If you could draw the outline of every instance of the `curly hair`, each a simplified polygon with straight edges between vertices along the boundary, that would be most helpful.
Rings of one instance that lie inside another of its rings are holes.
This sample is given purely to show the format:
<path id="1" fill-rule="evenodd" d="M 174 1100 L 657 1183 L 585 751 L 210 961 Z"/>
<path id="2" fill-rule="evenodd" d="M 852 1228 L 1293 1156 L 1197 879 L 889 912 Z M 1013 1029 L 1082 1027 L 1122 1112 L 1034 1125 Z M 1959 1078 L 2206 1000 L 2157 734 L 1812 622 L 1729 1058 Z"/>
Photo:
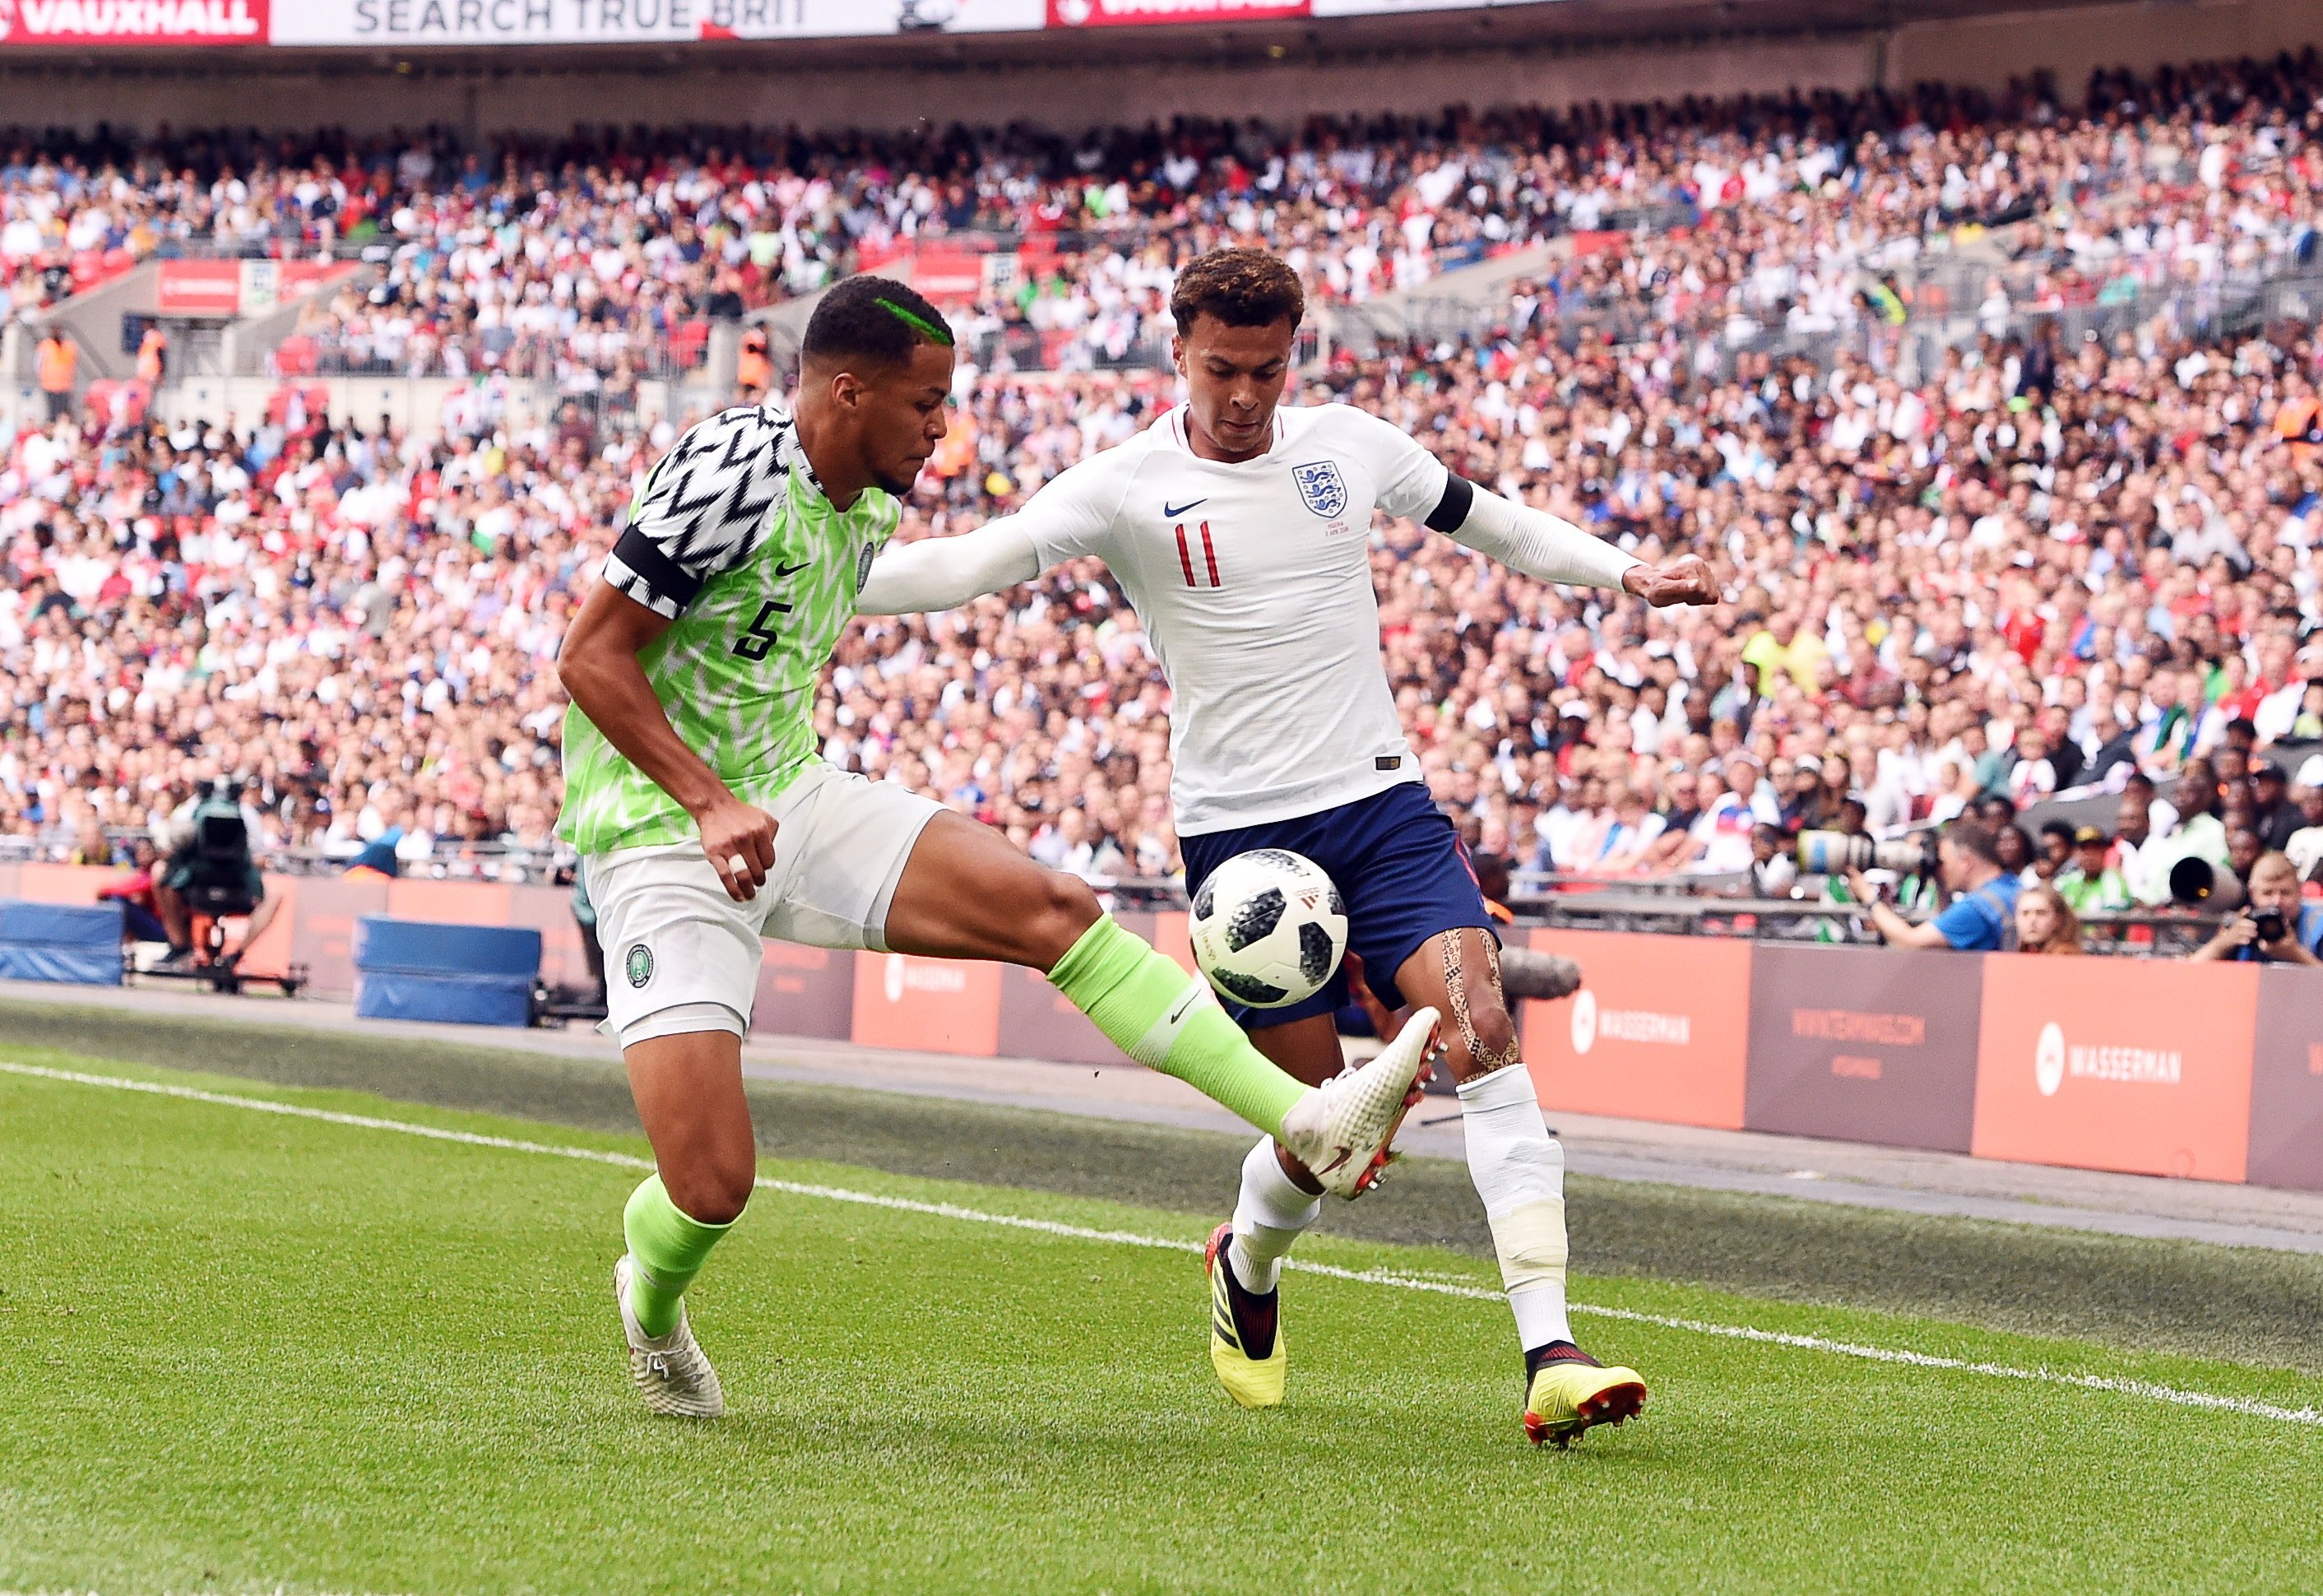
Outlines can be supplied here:
<path id="1" fill-rule="evenodd" d="M 1306 298 L 1298 276 L 1283 260 L 1262 249 L 1236 247 L 1217 251 L 1193 261 L 1178 274 L 1170 306 L 1180 334 L 1189 332 L 1196 318 L 1207 314 L 1231 327 L 1262 327 L 1287 321 L 1295 327 L 1303 316 Z"/>

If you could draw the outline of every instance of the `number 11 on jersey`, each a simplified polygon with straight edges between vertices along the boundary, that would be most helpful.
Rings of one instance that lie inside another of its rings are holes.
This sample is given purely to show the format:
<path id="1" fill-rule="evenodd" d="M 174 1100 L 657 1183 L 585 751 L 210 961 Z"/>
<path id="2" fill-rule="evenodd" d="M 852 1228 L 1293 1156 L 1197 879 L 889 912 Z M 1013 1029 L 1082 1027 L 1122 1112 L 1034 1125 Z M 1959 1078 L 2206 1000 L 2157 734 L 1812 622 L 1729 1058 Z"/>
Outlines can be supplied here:
<path id="1" fill-rule="evenodd" d="M 1198 524 L 1198 536 L 1201 556 L 1199 576 L 1186 527 L 1183 523 L 1177 524 L 1174 528 L 1185 583 L 1190 587 L 1207 586 L 1216 588 L 1222 586 L 1212 538 L 1210 524 L 1206 520 Z"/>

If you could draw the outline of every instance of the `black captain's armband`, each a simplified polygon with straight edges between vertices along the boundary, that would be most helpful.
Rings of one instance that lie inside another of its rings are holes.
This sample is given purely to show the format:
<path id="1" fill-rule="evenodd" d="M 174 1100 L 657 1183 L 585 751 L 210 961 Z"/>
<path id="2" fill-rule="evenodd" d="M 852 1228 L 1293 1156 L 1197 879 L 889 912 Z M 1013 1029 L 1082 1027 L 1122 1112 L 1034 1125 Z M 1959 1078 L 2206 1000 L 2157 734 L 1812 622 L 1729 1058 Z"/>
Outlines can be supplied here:
<path id="1" fill-rule="evenodd" d="M 633 575 L 635 582 L 616 584 L 629 596 L 652 608 L 662 609 L 654 601 L 662 601 L 672 618 L 690 606 L 704 584 L 702 579 L 688 572 L 657 542 L 633 523 L 621 533 L 611 553 Z"/>
<path id="2" fill-rule="evenodd" d="M 1429 529 L 1446 534 L 1453 533 L 1464 525 L 1474 498 L 1475 489 L 1470 482 L 1455 473 L 1449 475 L 1442 499 L 1426 518 L 1424 525 Z"/>

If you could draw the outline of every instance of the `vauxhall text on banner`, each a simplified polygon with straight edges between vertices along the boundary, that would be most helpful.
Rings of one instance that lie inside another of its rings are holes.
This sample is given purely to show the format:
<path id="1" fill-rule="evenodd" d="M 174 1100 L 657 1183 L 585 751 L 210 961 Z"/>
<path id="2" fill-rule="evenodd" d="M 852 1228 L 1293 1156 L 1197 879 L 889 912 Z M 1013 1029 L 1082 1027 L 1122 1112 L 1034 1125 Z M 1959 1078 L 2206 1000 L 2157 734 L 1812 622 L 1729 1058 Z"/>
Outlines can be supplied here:
<path id="1" fill-rule="evenodd" d="M 269 41 L 269 0 L 0 0 L 0 47 L 116 46 L 164 47 L 265 45 Z"/>

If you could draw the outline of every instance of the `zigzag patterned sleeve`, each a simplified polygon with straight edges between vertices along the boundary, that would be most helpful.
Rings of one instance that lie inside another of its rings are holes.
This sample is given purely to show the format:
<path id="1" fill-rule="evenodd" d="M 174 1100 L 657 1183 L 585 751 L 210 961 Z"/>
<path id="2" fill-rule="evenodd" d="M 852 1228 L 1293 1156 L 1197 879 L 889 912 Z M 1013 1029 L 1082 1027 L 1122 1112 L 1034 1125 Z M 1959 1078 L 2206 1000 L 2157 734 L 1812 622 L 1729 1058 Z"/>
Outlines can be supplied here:
<path id="1" fill-rule="evenodd" d="M 603 576 L 616 590 L 666 619 L 676 619 L 709 581 L 746 563 L 754 551 L 786 476 L 795 442 L 790 417 L 768 407 L 748 407 L 722 412 L 690 428 L 652 472 L 624 529 L 604 564 Z"/>

